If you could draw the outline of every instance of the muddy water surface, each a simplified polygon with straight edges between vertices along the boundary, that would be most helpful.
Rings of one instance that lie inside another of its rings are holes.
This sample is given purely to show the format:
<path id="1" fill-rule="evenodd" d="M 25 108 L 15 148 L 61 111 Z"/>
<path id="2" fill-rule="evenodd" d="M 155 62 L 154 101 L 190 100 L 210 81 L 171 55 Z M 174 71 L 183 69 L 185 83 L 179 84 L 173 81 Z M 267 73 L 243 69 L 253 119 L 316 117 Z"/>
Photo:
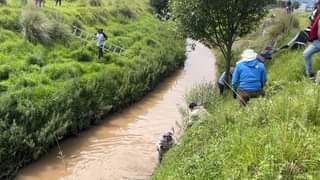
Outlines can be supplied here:
<path id="1" fill-rule="evenodd" d="M 214 66 L 215 60 L 211 51 L 202 45 L 197 43 L 195 50 L 188 53 L 185 67 L 166 80 L 161 84 L 157 88 L 141 101 L 133 105 L 129 108 L 110 117 L 101 124 L 82 133 L 77 138 L 69 138 L 61 143 L 60 147 L 63 152 L 63 158 L 58 156 L 59 150 L 58 146 L 38 161 L 22 169 L 16 179 L 21 180 L 55 180 L 59 179 L 74 180 L 88 180 L 149 179 L 157 163 L 156 143 L 162 133 L 170 130 L 181 118 L 177 108 L 184 105 L 184 96 L 186 91 L 196 84 L 205 81 L 214 80 L 215 70 Z"/>

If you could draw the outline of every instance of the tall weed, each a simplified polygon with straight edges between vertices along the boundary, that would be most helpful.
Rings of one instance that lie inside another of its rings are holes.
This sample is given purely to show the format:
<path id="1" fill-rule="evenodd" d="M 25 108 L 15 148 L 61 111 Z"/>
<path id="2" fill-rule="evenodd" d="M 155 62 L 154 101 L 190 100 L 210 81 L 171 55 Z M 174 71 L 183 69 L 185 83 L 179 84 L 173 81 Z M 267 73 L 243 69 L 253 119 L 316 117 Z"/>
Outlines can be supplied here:
<path id="1" fill-rule="evenodd" d="M 31 6 L 23 10 L 21 17 L 21 23 L 23 27 L 24 35 L 30 42 L 35 43 L 39 42 L 45 44 L 49 44 L 52 40 L 50 36 L 50 23 L 49 19 L 45 16 L 43 12 L 38 10 Z"/>

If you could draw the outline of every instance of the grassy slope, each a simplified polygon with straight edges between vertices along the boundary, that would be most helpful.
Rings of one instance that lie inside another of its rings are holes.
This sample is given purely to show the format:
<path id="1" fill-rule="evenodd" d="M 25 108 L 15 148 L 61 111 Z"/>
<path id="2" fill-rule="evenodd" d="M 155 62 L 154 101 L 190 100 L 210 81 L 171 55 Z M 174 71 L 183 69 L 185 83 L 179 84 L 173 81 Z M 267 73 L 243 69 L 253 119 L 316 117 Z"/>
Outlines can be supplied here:
<path id="1" fill-rule="evenodd" d="M 289 50 L 277 54 L 271 62 L 267 63 L 269 79 L 266 89 L 267 98 L 252 100 L 247 108 L 240 108 L 238 102 L 233 100 L 230 95 L 222 98 L 217 96 L 213 97 L 209 109 L 212 117 L 204 120 L 187 130 L 179 145 L 170 151 L 158 169 L 153 179 L 175 180 L 180 179 L 320 179 L 320 173 L 320 120 L 319 116 L 320 110 L 320 91 L 318 86 L 303 76 L 304 70 L 302 50 L 295 51 Z M 254 40 L 252 47 L 260 47 L 264 40 L 257 32 L 243 39 L 243 41 Z M 291 29 L 292 32 L 283 34 L 280 42 L 290 38 L 298 29 Z M 319 57 L 315 57 L 315 68 L 320 69 Z M 305 23 L 305 15 L 301 15 L 300 20 L 303 28 Z"/>
<path id="2" fill-rule="evenodd" d="M 96 123 L 112 110 L 116 110 L 139 99 L 146 93 L 155 87 L 157 83 L 184 63 L 185 40 L 176 33 L 173 22 L 161 22 L 153 16 L 148 0 L 103 0 L 103 7 L 91 7 L 83 0 L 63 1 L 63 7 L 55 8 L 52 1 L 47 1 L 47 7 L 42 9 L 34 8 L 33 11 L 42 11 L 50 21 L 57 19 L 67 26 L 67 31 L 71 31 L 70 24 L 77 24 L 93 34 L 96 32 L 96 28 L 104 28 L 109 37 L 108 41 L 122 46 L 127 49 L 123 56 L 107 53 L 105 59 L 99 61 L 96 57 L 97 49 L 94 41 L 86 44 L 71 35 L 67 41 L 53 41 L 50 45 L 32 44 L 24 38 L 20 20 L 23 9 L 16 0 L 9 0 L 8 6 L 0 6 L 0 135 L 0 179 L 11 178 L 20 167 L 43 154 L 60 139 L 67 135 L 76 134 L 81 130 L 89 127 L 91 123 Z"/>

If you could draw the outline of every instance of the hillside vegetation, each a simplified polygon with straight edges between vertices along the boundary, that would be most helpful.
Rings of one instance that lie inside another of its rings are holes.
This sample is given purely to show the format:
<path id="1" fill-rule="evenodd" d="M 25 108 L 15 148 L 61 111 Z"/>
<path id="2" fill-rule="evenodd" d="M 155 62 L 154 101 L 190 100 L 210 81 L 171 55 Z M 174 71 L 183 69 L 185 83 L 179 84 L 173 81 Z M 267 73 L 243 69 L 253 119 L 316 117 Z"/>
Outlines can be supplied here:
<path id="1" fill-rule="evenodd" d="M 43 154 L 59 140 L 68 135 L 76 135 L 79 131 L 99 122 L 105 115 L 121 108 L 139 99 L 158 84 L 157 83 L 184 64 L 185 42 L 184 38 L 177 33 L 173 22 L 163 22 L 154 17 L 153 12 L 148 0 L 65 0 L 62 7 L 55 7 L 52 1 L 47 1 L 45 8 L 38 8 L 33 5 L 33 1 L 21 0 L 0 0 L 0 179 L 11 179 L 18 169 Z M 122 46 L 126 51 L 121 54 L 107 53 L 103 59 L 97 59 L 97 48 L 94 40 L 87 43 L 82 41 L 72 34 L 72 26 L 76 26 L 92 33 L 93 38 L 97 28 L 103 28 L 109 37 L 107 42 Z"/>
<path id="2" fill-rule="evenodd" d="M 153 179 L 173 180 L 182 179 L 320 179 L 320 145 L 319 141 L 320 133 L 320 89 L 315 83 L 304 76 L 303 50 L 284 50 L 275 55 L 272 61 L 267 63 L 269 79 L 266 89 L 267 97 L 251 100 L 246 108 L 240 107 L 239 102 L 234 100 L 230 94 L 220 98 L 216 93 L 208 99 L 207 107 L 212 116 L 197 123 L 186 131 L 179 144 L 169 152 L 156 172 Z M 305 27 L 307 15 L 294 15 L 297 17 L 291 17 L 284 14 L 278 14 L 275 19 L 266 36 L 262 36 L 262 28 L 240 40 L 235 50 L 240 53 L 246 46 L 260 50 L 265 45 L 268 39 L 277 37 L 278 46 L 282 45 L 299 30 L 299 21 L 301 29 Z M 320 65 L 319 56 L 315 56 L 315 69 L 319 71 Z M 221 64 L 217 65 L 221 70 Z"/>

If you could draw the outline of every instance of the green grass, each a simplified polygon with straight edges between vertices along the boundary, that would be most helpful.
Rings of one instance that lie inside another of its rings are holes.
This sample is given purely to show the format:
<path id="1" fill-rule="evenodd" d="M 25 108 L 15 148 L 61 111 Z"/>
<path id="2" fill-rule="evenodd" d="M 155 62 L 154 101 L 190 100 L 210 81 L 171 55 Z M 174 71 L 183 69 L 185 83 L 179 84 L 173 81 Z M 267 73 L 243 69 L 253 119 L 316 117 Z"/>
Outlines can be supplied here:
<path id="1" fill-rule="evenodd" d="M 46 8 L 37 8 L 21 5 L 24 0 L 9 0 L 7 5 L 0 6 L 0 139 L 0 179 L 12 178 L 19 168 L 32 161 L 37 159 L 55 145 L 55 139 L 61 139 L 66 136 L 76 134 L 101 120 L 107 114 L 122 108 L 138 100 L 157 85 L 164 78 L 183 65 L 185 57 L 185 38 L 180 36 L 175 30 L 175 22 L 163 22 L 154 17 L 148 0 L 102 0 L 102 6 L 93 7 L 83 0 L 75 0 L 63 1 L 63 7 L 53 7 L 53 1 L 47 1 Z M 105 54 L 105 58 L 101 60 L 97 59 L 97 48 L 94 41 L 85 44 L 75 37 L 70 35 L 72 25 L 77 25 L 90 32 L 94 35 L 97 28 L 104 28 L 109 37 L 107 42 L 123 46 L 126 50 L 122 56 L 110 53 Z M 30 23 L 25 19 L 32 15 L 43 17 L 38 23 L 46 26 L 38 31 L 32 30 L 37 33 L 26 32 L 26 26 L 31 27 L 37 19 Z M 33 35 L 32 41 L 28 41 L 24 34 Z M 39 39 L 40 34 L 42 38 L 50 35 L 48 39 Z"/>
<path id="2" fill-rule="evenodd" d="M 180 143 L 167 154 L 162 163 L 158 168 L 153 179 L 157 180 L 164 179 L 168 180 L 187 179 L 308 179 L 320 179 L 320 145 L 319 141 L 320 133 L 320 120 L 319 116 L 320 110 L 320 90 L 316 84 L 304 76 L 304 70 L 302 50 L 295 51 L 287 50 L 275 55 L 273 60 L 267 64 L 269 79 L 266 89 L 267 94 L 266 98 L 253 99 L 246 108 L 240 107 L 239 102 L 232 99 L 231 94 L 221 97 L 214 95 L 209 106 L 207 107 L 212 116 L 201 121 L 186 131 Z M 281 34 L 280 41 L 284 42 L 295 33 Z M 319 56 L 315 57 L 315 66 L 318 71 L 320 67 Z M 254 44 L 259 44 L 264 41 L 260 38 L 256 38 Z M 243 39 L 253 37 L 250 35 Z"/>

